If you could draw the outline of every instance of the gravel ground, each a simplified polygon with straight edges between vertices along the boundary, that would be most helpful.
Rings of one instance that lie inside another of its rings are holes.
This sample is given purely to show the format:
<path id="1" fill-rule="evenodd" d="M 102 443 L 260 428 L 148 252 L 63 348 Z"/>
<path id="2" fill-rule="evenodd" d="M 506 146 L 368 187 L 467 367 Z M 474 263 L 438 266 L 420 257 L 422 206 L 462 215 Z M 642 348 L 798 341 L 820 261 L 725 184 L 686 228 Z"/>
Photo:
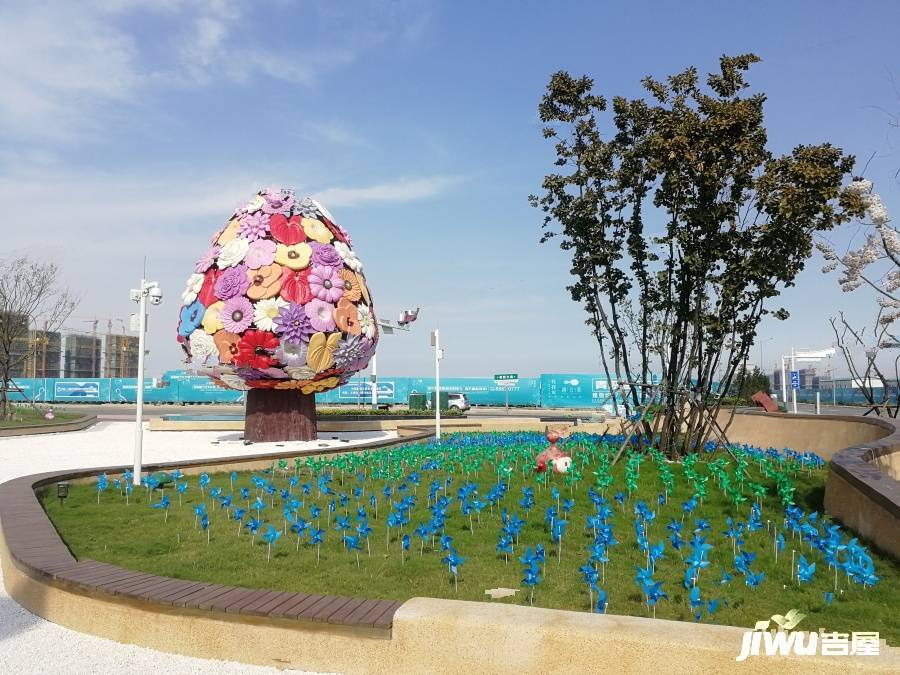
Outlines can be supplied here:
<path id="1" fill-rule="evenodd" d="M 177 673 L 213 673 L 220 675 L 231 673 L 278 673 L 278 669 L 249 666 L 232 662 L 216 661 L 174 655 L 85 635 L 48 622 L 23 609 L 0 587 L 0 673 L 74 673 L 111 674 L 160 672 Z M 101 422 L 90 429 L 80 432 L 29 437 L 0 438 L 0 483 L 18 476 L 50 470 L 131 463 L 132 459 L 133 423 L 119 422 Z M 150 432 L 144 431 L 144 462 L 252 454 L 283 449 L 270 444 L 243 445 L 238 434 L 223 432 Z M 337 435 L 359 441 L 392 435 L 387 432 L 374 432 L 369 434 Z M 301 450 L 315 444 L 289 443 L 285 447 Z"/>

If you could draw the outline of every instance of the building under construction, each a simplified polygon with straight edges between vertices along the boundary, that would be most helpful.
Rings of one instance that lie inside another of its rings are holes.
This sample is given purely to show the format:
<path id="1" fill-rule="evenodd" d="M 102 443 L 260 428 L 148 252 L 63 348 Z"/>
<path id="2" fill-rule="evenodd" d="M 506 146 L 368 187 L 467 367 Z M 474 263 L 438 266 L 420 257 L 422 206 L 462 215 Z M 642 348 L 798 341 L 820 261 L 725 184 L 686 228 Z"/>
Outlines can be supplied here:
<path id="1" fill-rule="evenodd" d="M 105 337 L 105 356 L 104 377 L 137 377 L 138 365 L 138 338 L 133 336 L 108 334 Z"/>
<path id="2" fill-rule="evenodd" d="M 40 378 L 59 378 L 61 373 L 61 334 L 56 331 L 29 329 L 29 322 L 26 315 L 14 315 L 12 321 L 19 325 L 12 330 L 15 336 L 11 341 L 9 358 L 11 367 L 11 376 L 15 378 L 35 377 Z"/>
<path id="3" fill-rule="evenodd" d="M 102 353 L 100 338 L 91 335 L 69 334 L 65 336 L 65 377 L 86 378 L 95 378 L 101 376 Z"/>

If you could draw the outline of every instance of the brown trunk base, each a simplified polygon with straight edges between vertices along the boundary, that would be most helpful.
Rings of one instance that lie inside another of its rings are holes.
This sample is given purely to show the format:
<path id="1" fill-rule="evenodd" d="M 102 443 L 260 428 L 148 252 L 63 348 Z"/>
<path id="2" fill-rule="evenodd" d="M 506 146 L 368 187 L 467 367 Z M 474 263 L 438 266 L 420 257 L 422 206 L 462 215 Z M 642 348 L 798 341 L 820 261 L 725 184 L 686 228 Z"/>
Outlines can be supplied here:
<path id="1" fill-rule="evenodd" d="M 255 442 L 308 441 L 317 439 L 315 400 L 315 395 L 305 394 L 295 389 L 251 389 L 247 393 L 244 436 L 245 440 Z"/>

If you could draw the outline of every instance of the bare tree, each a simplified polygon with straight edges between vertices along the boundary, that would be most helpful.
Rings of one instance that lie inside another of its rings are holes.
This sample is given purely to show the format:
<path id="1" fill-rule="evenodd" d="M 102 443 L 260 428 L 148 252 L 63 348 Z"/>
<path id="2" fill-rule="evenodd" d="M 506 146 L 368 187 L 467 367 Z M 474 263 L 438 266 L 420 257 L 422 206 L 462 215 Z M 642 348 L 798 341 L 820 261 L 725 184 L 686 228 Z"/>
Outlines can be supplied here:
<path id="1" fill-rule="evenodd" d="M 8 419 L 12 414 L 9 398 L 10 390 L 17 390 L 13 381 L 13 374 L 20 371 L 29 358 L 33 358 L 37 347 L 37 340 L 28 340 L 30 324 L 36 327 L 39 321 L 44 332 L 57 331 L 71 314 L 78 302 L 68 289 L 61 287 L 58 282 L 58 268 L 55 264 L 31 260 L 26 255 L 0 262 L 0 419 Z"/>

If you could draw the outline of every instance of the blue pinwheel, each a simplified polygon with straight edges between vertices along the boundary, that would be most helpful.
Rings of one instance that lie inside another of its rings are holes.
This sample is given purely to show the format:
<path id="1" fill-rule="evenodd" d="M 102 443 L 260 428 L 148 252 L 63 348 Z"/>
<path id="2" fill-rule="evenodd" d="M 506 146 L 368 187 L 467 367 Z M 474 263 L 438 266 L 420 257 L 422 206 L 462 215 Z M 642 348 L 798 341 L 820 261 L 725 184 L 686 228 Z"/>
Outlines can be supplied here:
<path id="1" fill-rule="evenodd" d="M 689 596 L 689 602 L 691 610 L 694 614 L 695 621 L 699 622 L 702 616 L 702 610 L 704 603 L 701 597 L 700 586 L 694 586 L 691 590 Z"/>
<path id="2" fill-rule="evenodd" d="M 401 564 L 405 564 L 404 553 L 408 551 L 410 546 L 410 538 L 408 534 L 404 534 L 401 539 Z"/>
<path id="3" fill-rule="evenodd" d="M 764 580 L 765 576 L 765 572 L 759 572 L 757 575 L 751 572 L 746 576 L 745 580 L 745 584 L 749 587 L 754 588 L 758 587 L 760 583 Z"/>
<path id="4" fill-rule="evenodd" d="M 360 567 L 359 556 L 359 552 L 361 549 L 361 545 L 359 536 L 344 535 L 343 542 L 347 550 L 355 552 L 357 567 Z"/>
<path id="5" fill-rule="evenodd" d="M 271 556 L 271 549 L 282 535 L 282 531 L 276 528 L 271 524 L 269 524 L 268 529 L 261 535 L 261 540 L 267 544 L 267 564 L 270 560 Z"/>
<path id="6" fill-rule="evenodd" d="M 167 522 L 168 511 L 170 504 L 169 495 L 164 495 L 162 499 L 154 504 L 150 504 L 151 508 L 164 510 L 165 512 L 164 522 Z"/>
<path id="7" fill-rule="evenodd" d="M 206 473 L 201 473 L 199 477 L 199 486 L 201 491 L 201 495 L 205 498 L 205 488 L 209 485 L 210 479 L 209 475 Z"/>
<path id="8" fill-rule="evenodd" d="M 317 555 L 317 567 L 320 560 L 320 547 L 323 542 L 324 534 L 324 529 L 310 527 L 309 532 L 309 542 L 310 546 L 316 545 Z"/>
<path id="9" fill-rule="evenodd" d="M 455 591 L 458 593 L 458 575 L 459 569 L 467 559 L 459 556 L 454 548 L 450 548 L 448 554 L 440 561 L 448 564 L 449 573 L 453 574 Z"/>
<path id="10" fill-rule="evenodd" d="M 106 490 L 109 486 L 109 481 L 106 473 L 101 473 L 97 478 L 96 491 L 97 489 L 97 503 L 100 504 L 100 494 Z"/>
<path id="11" fill-rule="evenodd" d="M 595 608 L 596 612 L 606 614 L 608 606 L 607 592 L 603 589 L 599 589 L 597 602 Z"/>
<path id="12" fill-rule="evenodd" d="M 585 564 L 579 568 L 583 581 L 587 584 L 589 593 L 589 606 L 593 612 L 593 591 L 599 591 L 599 588 L 597 584 L 599 580 L 599 573 L 591 564 Z"/>
<path id="13" fill-rule="evenodd" d="M 808 563 L 802 554 L 798 561 L 796 573 L 798 584 L 809 582 L 812 578 L 816 568 L 815 562 Z"/>
<path id="14" fill-rule="evenodd" d="M 530 605 L 533 605 L 534 589 L 541 581 L 538 565 L 532 560 L 531 562 L 525 565 L 523 572 L 524 576 L 521 582 L 524 585 L 530 587 Z"/>

